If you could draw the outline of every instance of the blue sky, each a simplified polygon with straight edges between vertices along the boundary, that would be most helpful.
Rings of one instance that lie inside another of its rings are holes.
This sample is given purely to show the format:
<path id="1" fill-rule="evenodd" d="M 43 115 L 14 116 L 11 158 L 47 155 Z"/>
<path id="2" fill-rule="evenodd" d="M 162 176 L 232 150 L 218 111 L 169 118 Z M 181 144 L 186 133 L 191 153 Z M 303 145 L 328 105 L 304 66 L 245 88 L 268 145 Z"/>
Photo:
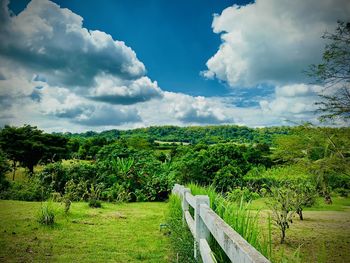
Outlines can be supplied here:
<path id="1" fill-rule="evenodd" d="M 182 125 L 235 124 L 254 127 L 261 126 L 284 125 L 297 122 L 310 121 L 317 123 L 314 103 L 324 88 L 310 83 L 303 72 L 311 64 L 320 62 L 325 43 L 319 38 L 325 32 L 334 30 L 337 20 L 348 18 L 350 7 L 346 0 L 336 0 L 331 2 L 326 0 L 316 1 L 258 0 L 254 2 L 226 0 L 218 1 L 207 0 L 177 1 L 152 0 L 142 1 L 80 1 L 76 0 L 64 1 L 35 0 L 31 1 L 11 1 L 1 0 L 0 22 L 4 25 L 0 28 L 0 124 L 20 125 L 28 123 L 49 131 L 78 131 L 117 128 L 122 129 L 167 124 Z"/>
<path id="2" fill-rule="evenodd" d="M 144 1 L 140 0 L 133 1 L 119 0 L 87 1 L 83 2 L 76 0 L 64 1 L 53 1 L 63 7 L 68 8 L 84 18 L 84 27 L 94 30 L 100 30 L 112 35 L 114 39 L 122 40 L 136 52 L 138 57 L 145 65 L 147 69 L 147 75 L 157 80 L 160 86 L 169 91 L 182 92 L 193 95 L 211 96 L 226 95 L 229 91 L 224 83 L 220 83 L 216 80 L 207 80 L 200 76 L 199 72 L 205 69 L 205 63 L 216 50 L 220 43 L 220 37 L 212 32 L 211 25 L 214 13 L 219 13 L 225 8 L 234 4 L 245 5 L 250 1 L 222 0 L 218 1 L 208 0 L 183 0 L 175 1 L 153 0 Z M 29 1 L 12 1 L 9 7 L 16 13 L 22 11 Z"/>

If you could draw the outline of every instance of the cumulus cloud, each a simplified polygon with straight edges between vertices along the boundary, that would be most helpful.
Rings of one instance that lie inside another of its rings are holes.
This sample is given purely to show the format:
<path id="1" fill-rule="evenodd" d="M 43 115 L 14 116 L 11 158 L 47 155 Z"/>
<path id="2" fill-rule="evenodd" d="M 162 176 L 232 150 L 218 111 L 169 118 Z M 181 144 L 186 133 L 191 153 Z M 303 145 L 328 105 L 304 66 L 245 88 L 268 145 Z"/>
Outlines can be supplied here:
<path id="1" fill-rule="evenodd" d="M 136 109 L 127 107 L 120 107 L 102 103 L 94 103 L 84 98 L 78 96 L 67 89 L 61 88 L 57 94 L 57 89 L 51 87 L 43 88 L 42 95 L 43 98 L 40 104 L 40 108 L 43 114 L 53 117 L 68 119 L 70 122 L 90 126 L 117 126 L 126 123 L 132 123 L 141 121 L 140 117 Z"/>
<path id="2" fill-rule="evenodd" d="M 59 131 L 66 130 L 78 132 L 89 129 L 100 130 L 111 128 L 131 128 L 163 124 L 186 125 L 223 124 L 232 123 L 253 126 L 264 126 L 286 124 L 285 120 L 311 119 L 312 102 L 316 97 L 320 87 L 301 84 L 284 84 L 294 79 L 299 66 L 312 57 L 312 52 L 319 52 L 309 47 L 313 44 L 302 33 L 299 39 L 306 39 L 304 44 L 296 41 L 298 50 L 305 46 L 311 54 L 303 53 L 286 62 L 289 44 L 298 38 L 301 28 L 299 22 L 292 22 L 297 16 L 301 16 L 301 9 L 288 2 L 284 8 L 298 11 L 291 19 L 278 2 L 274 8 L 272 0 L 260 1 L 240 9 L 235 6 L 225 10 L 220 16 L 215 17 L 213 25 L 214 31 L 222 34 L 223 43 L 215 56 L 208 61 L 208 71 L 202 73 L 209 78 L 217 78 L 228 82 L 232 87 L 241 83 L 254 86 L 257 82 L 278 83 L 277 87 L 266 85 L 257 86 L 247 93 L 244 88 L 228 97 L 213 97 L 193 96 L 161 90 L 157 82 L 147 77 L 145 67 L 137 58 L 135 52 L 121 41 L 117 41 L 104 32 L 88 30 L 82 26 L 83 18 L 69 10 L 47 0 L 34 0 L 17 16 L 8 11 L 8 1 L 0 1 L 0 124 L 22 125 L 26 123 L 34 124 L 48 131 Z M 317 32 L 312 31 L 316 23 L 305 23 L 317 40 L 327 26 L 335 22 L 331 19 L 320 25 Z M 261 12 L 275 16 L 266 17 L 266 29 L 271 30 L 275 26 L 281 33 L 264 32 L 257 30 L 257 24 L 263 24 Z M 320 10 L 326 6 L 324 0 L 314 14 L 316 18 L 323 14 Z M 270 47 L 267 43 L 269 37 L 275 37 L 275 44 Z M 283 14 L 285 23 L 277 26 L 281 19 L 271 22 Z M 296 68 L 290 72 L 292 62 Z M 304 17 L 300 23 L 307 22 Z M 247 16 L 247 21 L 241 13 Z"/>
<path id="3" fill-rule="evenodd" d="M 315 103 L 318 99 L 318 94 L 322 91 L 322 87 L 316 85 L 296 84 L 276 87 L 275 98 L 269 101 L 267 100 L 260 100 L 260 106 L 263 112 L 270 115 L 281 118 L 286 120 L 298 122 L 303 121 L 315 121 L 317 117 L 314 113 L 317 108 Z"/>
<path id="4" fill-rule="evenodd" d="M 16 16 L 10 16 L 8 11 L 1 11 L 2 19 L 8 21 L 1 27 L 0 36 L 0 55 L 24 66 L 48 75 L 47 78 L 49 82 L 58 85 L 83 86 L 90 85 L 93 81 L 95 76 L 101 73 L 107 73 L 125 79 L 135 79 L 145 75 L 145 68 L 142 62 L 137 59 L 135 52 L 121 41 L 114 41 L 112 36 L 100 31 L 89 30 L 82 27 L 83 18 L 68 9 L 61 8 L 56 4 L 50 1 L 44 0 L 32 0 L 24 10 Z M 3 4 L 1 8 L 6 8 Z"/>
<path id="5" fill-rule="evenodd" d="M 144 102 L 154 98 L 162 98 L 162 90 L 158 86 L 156 81 L 152 82 L 148 77 L 142 77 L 138 79 L 134 80 L 125 80 L 111 76 L 96 77 L 96 86 L 91 89 L 89 97 L 94 100 L 106 102 L 113 104 L 122 104 L 127 105 L 134 104 L 140 102 Z"/>
<path id="6" fill-rule="evenodd" d="M 87 96 L 92 99 L 115 104 L 131 104 L 161 97 L 161 91 L 156 82 L 152 82 L 149 78 L 145 76 L 146 71 L 143 63 L 137 59 L 136 53 L 122 41 L 114 40 L 111 35 L 97 30 L 89 30 L 83 27 L 83 18 L 68 9 L 62 8 L 49 0 L 32 0 L 24 10 L 17 15 L 11 15 L 7 6 L 8 1 L 2 1 L 0 14 L 3 23 L 0 29 L 0 59 L 1 63 L 14 70 L 19 66 L 33 77 L 33 81 L 43 81 L 52 86 L 68 88 L 81 96 Z"/>
<path id="7" fill-rule="evenodd" d="M 182 93 L 164 92 L 163 98 L 156 103 L 148 102 L 142 105 L 136 106 L 140 108 L 140 112 L 147 125 L 163 124 L 190 125 L 195 125 L 227 123 L 232 122 L 234 119 L 227 115 L 224 110 L 227 107 L 217 98 L 208 98 L 200 96 L 194 97 Z"/>
<path id="8" fill-rule="evenodd" d="M 24 115 L 30 122 L 34 120 L 52 125 L 51 119 L 64 123 L 73 123 L 77 125 L 100 126 L 115 126 L 142 121 L 136 108 L 124 106 L 148 101 L 154 98 L 162 99 L 162 91 L 156 82 L 147 78 L 144 64 L 138 60 L 135 52 L 123 42 L 115 40 L 109 34 L 96 30 L 89 30 L 83 27 L 83 18 L 69 10 L 47 0 L 32 0 L 23 11 L 15 16 L 8 8 L 9 1 L 2 0 L 0 7 L 0 96 L 1 124 L 8 123 L 18 124 L 25 123 Z M 23 109 L 24 103 L 26 107 L 25 115 L 19 109 Z"/>
<path id="9" fill-rule="evenodd" d="M 242 86 L 254 86 L 260 83 L 267 83 L 275 85 L 284 85 L 302 82 L 305 78 L 304 70 L 311 64 L 319 62 L 322 52 L 325 43 L 319 38 L 327 30 L 334 30 L 337 20 L 348 19 L 350 11 L 350 3 L 346 0 L 329 0 L 311 1 L 297 0 L 293 1 L 285 0 L 256 0 L 255 3 L 244 6 L 235 5 L 227 8 L 219 15 L 215 15 L 212 26 L 215 33 L 221 34 L 222 43 L 217 52 L 206 63 L 208 70 L 201 73 L 208 78 L 215 78 L 227 82 L 231 87 Z"/>

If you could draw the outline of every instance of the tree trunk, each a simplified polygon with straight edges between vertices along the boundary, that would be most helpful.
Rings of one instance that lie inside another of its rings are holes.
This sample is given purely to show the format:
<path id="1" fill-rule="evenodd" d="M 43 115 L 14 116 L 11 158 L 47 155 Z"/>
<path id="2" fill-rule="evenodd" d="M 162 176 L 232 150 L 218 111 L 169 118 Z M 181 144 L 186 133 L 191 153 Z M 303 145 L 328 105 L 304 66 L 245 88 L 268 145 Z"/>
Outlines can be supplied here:
<path id="1" fill-rule="evenodd" d="M 16 162 L 14 159 L 13 164 L 13 173 L 12 180 L 14 181 L 15 180 L 16 166 Z"/>
<path id="2" fill-rule="evenodd" d="M 324 196 L 325 203 L 328 204 L 332 204 L 332 200 L 330 194 L 327 192 L 329 191 L 327 191 Z"/>
<path id="3" fill-rule="evenodd" d="M 297 211 L 296 211 L 299 216 L 300 220 L 303 220 L 303 213 L 301 208 L 298 208 Z"/>
<path id="4" fill-rule="evenodd" d="M 282 233 L 281 238 L 281 242 L 279 243 L 283 244 L 285 240 L 285 231 L 286 229 L 285 228 L 281 228 L 281 233 L 282 231 L 281 235 Z"/>
<path id="5" fill-rule="evenodd" d="M 29 166 L 28 164 L 28 167 L 30 175 L 33 175 L 34 171 L 34 165 L 30 164 Z"/>

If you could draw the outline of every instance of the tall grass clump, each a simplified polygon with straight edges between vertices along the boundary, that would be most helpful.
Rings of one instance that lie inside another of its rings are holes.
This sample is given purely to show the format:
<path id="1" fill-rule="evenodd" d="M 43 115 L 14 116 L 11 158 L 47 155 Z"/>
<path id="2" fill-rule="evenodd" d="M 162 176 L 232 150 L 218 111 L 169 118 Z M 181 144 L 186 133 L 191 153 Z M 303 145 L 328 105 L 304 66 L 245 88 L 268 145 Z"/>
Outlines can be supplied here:
<path id="1" fill-rule="evenodd" d="M 191 263 L 197 262 L 193 256 L 193 249 L 194 239 L 190 231 L 187 226 L 187 224 L 183 224 L 182 217 L 182 213 L 181 200 L 178 196 L 174 195 L 170 195 L 169 200 L 169 208 L 167 216 L 167 224 L 169 228 L 170 232 L 170 240 L 172 248 L 172 251 L 174 251 L 174 254 L 172 262 L 182 262 Z"/>
<path id="2" fill-rule="evenodd" d="M 229 225 L 238 233 L 250 244 L 266 257 L 271 259 L 272 255 L 272 244 L 271 221 L 269 218 L 268 223 L 268 232 L 264 234 L 259 225 L 260 213 L 250 210 L 250 202 L 246 203 L 242 195 L 239 203 L 230 200 L 226 198 L 221 194 L 216 192 L 214 187 L 212 186 L 205 187 L 194 184 L 189 184 L 188 187 L 193 195 L 208 195 L 210 200 L 210 207 Z M 219 262 L 230 262 L 216 242 L 212 239 L 211 243 L 213 246 L 213 250 Z"/>
<path id="3" fill-rule="evenodd" d="M 55 222 L 55 218 L 56 212 L 51 202 L 47 202 L 47 203 L 42 204 L 38 213 L 37 219 L 40 224 L 45 225 L 53 225 Z"/>

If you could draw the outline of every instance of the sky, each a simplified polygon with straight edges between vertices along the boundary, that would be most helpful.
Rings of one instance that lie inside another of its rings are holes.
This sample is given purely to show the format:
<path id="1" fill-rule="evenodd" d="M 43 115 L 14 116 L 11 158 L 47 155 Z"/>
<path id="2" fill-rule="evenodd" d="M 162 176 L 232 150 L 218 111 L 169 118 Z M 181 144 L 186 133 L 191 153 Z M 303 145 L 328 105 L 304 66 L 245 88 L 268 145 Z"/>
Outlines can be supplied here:
<path id="1" fill-rule="evenodd" d="M 298 124 L 304 122 L 318 123 L 315 104 L 324 88 L 306 77 L 305 71 L 312 64 L 320 63 L 325 44 L 321 37 L 325 31 L 334 32 L 338 20 L 350 19 L 350 2 L 343 0 L 268 0 L 244 1 L 181 0 L 175 1 L 153 0 L 105 0 L 101 1 L 55 0 L 10 1 L 0 0 L 0 126 L 31 124 L 49 132 L 56 131 L 80 132 L 89 130 L 126 129 L 159 125 L 177 125 L 181 126 L 231 124 L 255 127 Z"/>

